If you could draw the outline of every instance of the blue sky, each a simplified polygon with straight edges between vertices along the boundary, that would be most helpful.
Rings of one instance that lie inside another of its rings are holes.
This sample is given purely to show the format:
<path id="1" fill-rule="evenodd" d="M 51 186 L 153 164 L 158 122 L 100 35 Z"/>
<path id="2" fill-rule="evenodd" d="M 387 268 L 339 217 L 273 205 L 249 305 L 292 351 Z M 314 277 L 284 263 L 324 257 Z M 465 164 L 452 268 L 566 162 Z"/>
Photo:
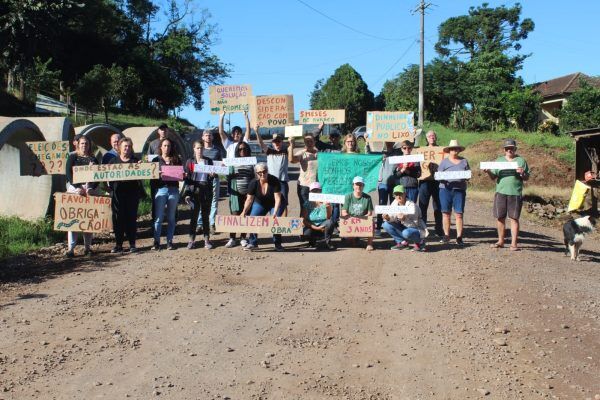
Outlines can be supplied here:
<path id="1" fill-rule="evenodd" d="M 207 8 L 212 15 L 211 22 L 218 24 L 219 40 L 212 51 L 232 67 L 231 77 L 225 80 L 225 84 L 252 84 L 254 94 L 293 94 L 296 114 L 302 109 L 309 109 L 309 97 L 317 80 L 331 76 L 335 69 L 345 63 L 351 64 L 362 76 L 371 91 L 378 95 L 385 81 L 394 77 L 408 65 L 419 62 L 419 16 L 411 13 L 419 0 L 278 0 L 208 0 L 197 2 L 198 6 Z M 600 1 L 524 0 L 522 16 L 532 18 L 536 28 L 523 43 L 522 53 L 533 53 L 526 60 L 520 74 L 526 83 L 541 81 L 579 71 L 591 75 L 600 75 L 600 44 L 596 32 L 600 10 Z M 425 21 L 425 62 L 435 57 L 434 45 L 437 40 L 437 27 L 449 17 L 466 14 L 470 6 L 477 6 L 483 2 L 457 0 L 438 0 L 428 11 Z M 205 91 L 205 108 L 201 112 L 187 106 L 180 114 L 198 127 L 215 126 L 219 119 L 208 112 L 208 90 Z M 358 33 L 334 22 L 308 7 L 304 4 L 365 34 Z M 513 5 L 511 1 L 488 1 L 490 6 Z M 243 124 L 241 114 L 232 114 L 232 124 Z"/>

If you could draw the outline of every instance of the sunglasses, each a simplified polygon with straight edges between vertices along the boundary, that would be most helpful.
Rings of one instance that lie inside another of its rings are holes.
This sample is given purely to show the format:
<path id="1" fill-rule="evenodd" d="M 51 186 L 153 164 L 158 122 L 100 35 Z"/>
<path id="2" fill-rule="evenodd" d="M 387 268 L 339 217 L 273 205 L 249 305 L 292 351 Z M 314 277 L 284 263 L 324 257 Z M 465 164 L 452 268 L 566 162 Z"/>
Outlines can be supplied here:
<path id="1" fill-rule="evenodd" d="M 239 149 L 238 147 L 239 151 L 247 150 L 251 150 L 247 147 L 239 147 Z"/>
<path id="2" fill-rule="evenodd" d="M 260 175 L 267 174 L 267 171 L 265 170 L 261 170 L 263 171 L 257 171 L 257 174 Z"/>
<path id="3" fill-rule="evenodd" d="M 504 151 L 515 151 L 515 148 L 511 147 L 507 148 L 505 148 Z"/>

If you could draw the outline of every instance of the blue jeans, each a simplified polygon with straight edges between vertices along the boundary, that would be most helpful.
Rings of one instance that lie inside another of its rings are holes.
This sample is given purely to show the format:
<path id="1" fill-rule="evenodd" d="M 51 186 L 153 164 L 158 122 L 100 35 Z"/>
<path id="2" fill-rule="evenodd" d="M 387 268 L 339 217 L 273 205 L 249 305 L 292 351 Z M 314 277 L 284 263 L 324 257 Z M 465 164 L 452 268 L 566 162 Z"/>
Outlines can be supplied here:
<path id="1" fill-rule="evenodd" d="M 215 226 L 215 218 L 217 214 L 218 208 L 218 204 L 220 196 L 220 182 L 219 177 L 215 177 L 212 182 L 213 187 L 212 188 L 212 200 L 211 204 L 209 220 L 210 226 Z M 201 209 L 197 219 L 197 225 L 202 224 L 202 212 Z M 202 226 L 205 233 L 210 227 L 206 227 Z"/>
<path id="2" fill-rule="evenodd" d="M 270 210 L 265 208 L 260 204 L 256 201 L 253 201 L 252 208 L 249 215 L 252 216 L 265 216 L 270 212 L 271 215 L 275 214 L 273 209 Z M 249 244 L 257 246 L 257 234 L 251 233 L 249 236 Z M 273 241 L 276 247 L 277 246 L 281 245 L 281 235 L 276 233 L 273 237 Z M 285 208 L 281 206 L 275 216 L 281 217 Z"/>
<path id="3" fill-rule="evenodd" d="M 396 222 L 392 222 L 384 221 L 383 224 L 383 229 L 393 238 L 396 243 L 400 243 L 405 240 L 409 242 L 415 243 L 419 243 L 422 241 L 419 230 L 415 228 L 409 228 L 405 227 L 401 224 Z"/>
<path id="4" fill-rule="evenodd" d="M 406 198 L 411 201 L 415 203 L 417 203 L 417 199 L 418 197 L 419 191 L 418 187 L 407 187 L 409 188 L 405 188 Z"/>
<path id="5" fill-rule="evenodd" d="M 332 212 L 331 221 L 334 228 L 338 226 L 339 221 L 340 217 L 340 212 L 341 205 L 337 203 L 333 203 L 332 206 Z"/>
<path id="6" fill-rule="evenodd" d="M 419 183 L 418 205 L 421 211 L 422 218 L 425 223 L 427 223 L 427 212 L 430 200 L 432 202 L 435 225 L 435 231 L 439 236 L 443 236 L 442 219 L 442 214 L 440 206 L 439 187 L 439 182 L 432 180 L 424 180 Z"/>
<path id="7" fill-rule="evenodd" d="M 287 181 L 280 181 L 281 188 L 281 192 L 283 199 L 281 207 L 284 209 L 289 205 L 289 185 Z"/>
<path id="8" fill-rule="evenodd" d="M 380 183 L 378 185 L 378 205 L 386 205 L 390 204 L 393 200 L 393 195 L 388 188 L 388 184 Z M 380 230 L 382 226 L 383 220 L 382 215 L 378 214 L 376 218 L 376 229 Z"/>
<path id="9" fill-rule="evenodd" d="M 179 199 L 179 191 L 177 187 L 162 187 L 157 190 L 154 202 L 155 205 L 156 219 L 154 223 L 154 241 L 159 244 L 161 233 L 163 220 L 165 216 L 165 204 L 166 206 L 166 212 L 168 225 L 167 228 L 167 242 L 171 242 L 173 239 L 176 223 L 176 212 Z"/>

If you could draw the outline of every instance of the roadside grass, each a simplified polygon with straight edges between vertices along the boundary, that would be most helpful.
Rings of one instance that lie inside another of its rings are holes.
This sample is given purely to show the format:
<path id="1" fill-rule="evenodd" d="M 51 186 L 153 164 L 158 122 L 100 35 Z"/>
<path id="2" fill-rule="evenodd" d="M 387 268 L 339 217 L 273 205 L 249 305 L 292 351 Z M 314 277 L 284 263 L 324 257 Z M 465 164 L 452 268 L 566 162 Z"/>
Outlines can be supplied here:
<path id="1" fill-rule="evenodd" d="M 140 126 L 154 126 L 156 127 L 164 123 L 169 123 L 168 118 L 156 118 L 147 116 L 116 113 L 109 112 L 108 116 L 109 124 L 121 129 L 125 129 L 129 127 Z M 95 123 L 105 123 L 104 114 L 95 114 L 86 116 L 79 113 L 76 120 L 73 114 L 68 116 L 71 120 L 74 126 L 80 126 Z M 186 126 L 191 126 L 190 122 L 184 119 L 178 118 L 179 122 Z"/>
<path id="2" fill-rule="evenodd" d="M 41 248 L 53 245 L 64 240 L 66 235 L 65 232 L 57 232 L 53 230 L 53 222 L 49 219 L 40 219 L 34 222 L 26 221 L 16 217 L 0 217 L 0 259 L 14 255 L 21 254 Z"/>
<path id="3" fill-rule="evenodd" d="M 523 192 L 523 196 L 528 197 L 548 199 L 554 198 L 559 199 L 564 201 L 568 201 L 571 195 L 571 189 L 552 186 L 525 185 Z M 493 202 L 494 194 L 495 191 L 493 187 L 488 189 L 479 187 L 468 186 L 467 196 L 471 199 L 474 199 L 478 201 Z"/>

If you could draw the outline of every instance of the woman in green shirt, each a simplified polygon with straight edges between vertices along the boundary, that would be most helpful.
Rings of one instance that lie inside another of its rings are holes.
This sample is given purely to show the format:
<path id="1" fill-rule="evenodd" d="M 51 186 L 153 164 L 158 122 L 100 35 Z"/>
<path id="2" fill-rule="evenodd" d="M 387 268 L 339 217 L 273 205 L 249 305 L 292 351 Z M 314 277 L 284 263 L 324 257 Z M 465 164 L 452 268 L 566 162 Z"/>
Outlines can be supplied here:
<path id="1" fill-rule="evenodd" d="M 333 229 L 333 225 L 331 220 L 332 210 L 331 204 L 327 203 L 317 202 L 308 200 L 305 204 L 302 210 L 302 214 L 304 225 L 304 236 L 309 239 L 309 244 L 312 248 L 316 246 L 316 242 L 315 238 L 322 235 L 325 245 L 328 250 L 335 250 L 335 248 L 330 242 Z M 311 193 L 321 193 L 321 185 L 317 182 L 313 182 L 309 187 Z"/>

